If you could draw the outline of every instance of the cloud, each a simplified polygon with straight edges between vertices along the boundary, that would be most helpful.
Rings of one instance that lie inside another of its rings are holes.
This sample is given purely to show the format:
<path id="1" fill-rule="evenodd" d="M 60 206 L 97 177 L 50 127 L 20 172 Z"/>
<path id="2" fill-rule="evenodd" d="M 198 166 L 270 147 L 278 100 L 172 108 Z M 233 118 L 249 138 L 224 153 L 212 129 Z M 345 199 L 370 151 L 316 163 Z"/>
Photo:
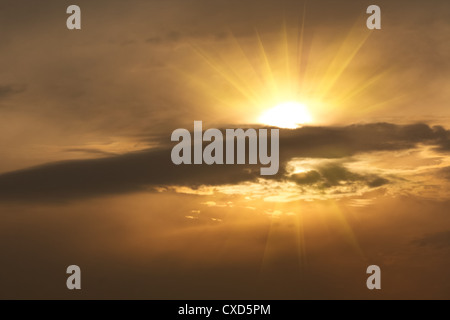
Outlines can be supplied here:
<path id="1" fill-rule="evenodd" d="M 176 166 L 171 162 L 170 149 L 155 149 L 118 156 L 98 159 L 69 161 L 54 163 L 0 175 L 0 199 L 5 200 L 36 201 L 61 200 L 74 198 L 93 197 L 101 195 L 125 193 L 146 190 L 150 187 L 176 184 L 180 185 L 199 186 L 205 184 L 215 185 L 236 183 L 242 181 L 255 179 L 260 171 L 254 170 L 244 171 L 242 167 L 234 166 Z"/>
<path id="2" fill-rule="evenodd" d="M 380 187 L 381 186 L 385 185 L 389 183 L 389 180 L 380 177 L 376 177 L 376 178 L 368 182 L 367 185 L 372 188 Z"/>
<path id="3" fill-rule="evenodd" d="M 183 37 L 184 36 L 180 33 L 175 31 L 170 31 L 172 32 L 168 32 L 165 36 L 153 36 L 147 39 L 146 42 L 146 43 L 153 44 L 161 44 L 167 42 L 176 42 L 182 39 Z"/>
<path id="4" fill-rule="evenodd" d="M 389 180 L 375 175 L 367 174 L 365 175 L 352 172 L 348 169 L 338 164 L 332 164 L 320 167 L 316 170 L 312 170 L 307 172 L 292 175 L 289 179 L 300 185 L 316 185 L 320 188 L 327 188 L 337 186 L 347 182 L 362 182 L 372 188 L 379 187 L 389 183 Z"/>
<path id="5" fill-rule="evenodd" d="M 260 165 L 185 165 L 177 166 L 172 163 L 170 153 L 172 148 L 162 142 L 163 147 L 98 159 L 77 160 L 54 163 L 0 175 L 0 201 L 56 201 L 113 194 L 127 193 L 148 190 L 154 190 L 159 187 L 175 185 L 196 188 L 205 185 L 215 186 L 255 181 L 261 177 L 259 173 Z M 447 142 L 448 131 L 441 128 L 432 128 L 424 124 L 402 126 L 384 123 L 378 124 L 356 125 L 344 127 L 307 127 L 294 130 L 280 130 L 280 169 L 277 175 L 264 178 L 281 180 L 286 179 L 286 164 L 294 158 L 332 158 L 336 159 L 351 156 L 358 153 L 384 150 L 391 151 L 411 148 L 420 143 L 439 146 Z M 344 182 L 359 181 L 372 188 L 389 183 L 385 178 L 375 175 L 366 175 L 355 173 L 340 165 L 330 165 L 316 168 L 312 172 L 301 175 L 294 175 L 291 179 L 299 184 L 309 184 L 320 183 L 323 188 L 332 187 Z"/>
<path id="6" fill-rule="evenodd" d="M 386 123 L 375 123 L 371 124 L 354 125 L 343 127 L 307 127 L 296 130 L 287 131 L 283 131 L 283 137 L 280 143 L 280 153 L 283 159 L 288 160 L 294 157 L 329 158 L 340 158 L 353 155 L 360 152 L 381 151 L 390 151 L 407 149 L 412 148 L 419 143 L 435 145 L 442 151 L 444 151 L 443 146 L 449 143 L 449 132 L 441 127 L 431 127 L 425 124 L 402 125 L 398 125 Z"/>
<path id="7" fill-rule="evenodd" d="M 314 170 L 304 173 L 296 174 L 292 175 L 290 179 L 300 185 L 308 185 L 316 183 L 320 181 L 321 177 L 322 177 L 320 173 Z"/>
<path id="8" fill-rule="evenodd" d="M 104 156 L 112 156 L 116 155 L 115 153 L 93 148 L 69 148 L 64 151 L 68 152 L 81 153 L 97 155 Z"/>
<path id="9" fill-rule="evenodd" d="M 446 168 L 442 168 L 439 172 L 441 175 L 443 177 L 448 180 L 450 180 L 450 167 L 444 167 Z"/>
<path id="10" fill-rule="evenodd" d="M 413 241 L 412 244 L 413 244 L 420 247 L 431 247 L 439 249 L 445 248 L 449 248 L 450 246 L 450 231 L 443 231 L 445 232 L 441 232 L 427 235 L 419 239 Z"/>
<path id="11" fill-rule="evenodd" d="M 24 92 L 26 90 L 26 86 L 24 85 L 19 85 L 12 84 L 8 85 L 0 85 L 0 99 L 4 98 L 17 94 Z"/>

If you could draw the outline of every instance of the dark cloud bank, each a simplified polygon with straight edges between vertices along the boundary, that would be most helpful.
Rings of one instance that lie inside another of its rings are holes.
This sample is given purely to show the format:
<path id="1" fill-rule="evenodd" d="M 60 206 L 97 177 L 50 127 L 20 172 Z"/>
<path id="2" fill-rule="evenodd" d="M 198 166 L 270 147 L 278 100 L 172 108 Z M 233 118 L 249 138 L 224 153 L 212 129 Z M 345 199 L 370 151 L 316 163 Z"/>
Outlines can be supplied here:
<path id="1" fill-rule="evenodd" d="M 256 180 L 261 177 L 259 173 L 260 165 L 185 165 L 177 166 L 172 164 L 170 154 L 173 144 L 155 149 L 98 159 L 69 161 L 53 163 L 0 175 L 0 201 L 59 201 L 112 194 L 118 194 L 148 190 L 153 187 L 173 185 L 183 185 L 195 188 L 201 185 L 216 185 L 237 183 Z M 441 127 L 431 127 L 425 124 L 416 124 L 403 126 L 384 123 L 356 125 L 344 127 L 306 127 L 294 130 L 280 130 L 280 169 L 278 175 L 264 178 L 283 179 L 286 163 L 293 158 L 325 158 L 336 159 L 354 155 L 361 152 L 401 150 L 411 148 L 421 143 L 435 146 L 438 151 L 444 152 L 450 150 L 449 136 L 450 132 Z M 298 184 L 313 184 L 319 181 L 326 187 L 335 185 L 339 180 L 356 181 L 364 181 L 369 187 L 377 187 L 389 182 L 383 178 L 375 176 L 363 177 L 338 166 L 329 166 L 309 173 L 303 176 L 295 176 L 291 178 Z M 166 140 L 170 143 L 170 133 Z"/>

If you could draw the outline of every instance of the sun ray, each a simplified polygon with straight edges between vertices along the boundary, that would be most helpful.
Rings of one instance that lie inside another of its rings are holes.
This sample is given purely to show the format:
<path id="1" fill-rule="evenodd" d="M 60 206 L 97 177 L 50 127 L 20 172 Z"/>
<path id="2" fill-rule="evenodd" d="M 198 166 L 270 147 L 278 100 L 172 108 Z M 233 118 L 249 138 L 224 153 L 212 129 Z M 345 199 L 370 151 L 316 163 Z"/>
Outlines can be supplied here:
<path id="1" fill-rule="evenodd" d="M 366 259 L 363 251 L 359 244 L 359 242 L 354 232 L 345 215 L 342 211 L 342 209 L 335 201 L 331 205 L 329 212 L 331 217 L 333 217 L 337 222 L 341 232 L 342 232 L 345 237 L 347 241 L 353 248 L 358 255 L 364 260 Z"/>
<path id="2" fill-rule="evenodd" d="M 340 47 L 333 60 L 330 64 L 323 78 L 322 84 L 320 86 L 320 97 L 323 98 L 327 96 L 329 92 L 336 83 L 341 77 L 355 57 L 372 33 L 367 30 L 364 31 L 362 38 L 357 41 L 356 45 L 349 45 L 355 37 L 356 30 L 360 30 L 359 25 L 361 24 L 360 19 L 358 19 L 351 30 L 347 35 Z M 346 52 L 350 49 L 350 52 Z"/>
<path id="3" fill-rule="evenodd" d="M 294 218 L 296 234 L 297 242 L 298 257 L 299 271 L 301 273 L 305 271 L 306 271 L 308 265 L 307 261 L 306 248 L 306 242 L 304 222 L 303 212 L 299 211 L 295 216 Z"/>
<path id="4" fill-rule="evenodd" d="M 264 83 L 264 78 L 258 71 L 254 64 L 252 64 L 251 60 L 239 42 L 234 34 L 231 30 L 229 30 L 230 36 L 233 42 L 233 43 L 240 53 L 241 55 L 244 59 L 243 59 L 250 68 L 250 69 L 254 75 L 254 79 L 258 79 L 260 81 L 257 86 L 257 87 L 261 87 Z"/>
<path id="5" fill-rule="evenodd" d="M 274 230 L 274 225 L 275 221 L 273 216 L 269 216 L 270 221 L 268 226 L 267 233 L 264 243 L 262 255 L 261 259 L 260 272 L 260 276 L 263 276 L 268 270 L 269 265 L 271 261 L 270 262 L 271 256 L 270 257 L 271 252 L 270 251 L 272 248 L 273 241 L 275 229 Z M 272 210 L 276 211 L 275 210 L 276 203 L 273 203 Z"/>
<path id="6" fill-rule="evenodd" d="M 297 50 L 296 54 L 297 62 L 297 70 L 299 75 L 300 76 L 296 77 L 297 81 L 297 89 L 301 92 L 303 92 L 303 85 L 302 87 L 304 76 L 302 73 L 303 72 L 302 65 L 303 54 L 304 32 L 305 27 L 306 9 L 306 2 L 305 0 L 304 7 L 301 22 L 300 31 L 298 31 L 298 23 L 297 26 Z"/>
<path id="7" fill-rule="evenodd" d="M 334 120 L 342 121 L 359 100 L 365 104 L 358 108 L 358 112 L 367 114 L 376 110 L 376 105 L 367 106 L 368 91 L 393 71 L 384 69 L 375 70 L 371 76 L 364 78 L 353 70 L 354 63 L 360 63 L 358 55 L 373 32 L 359 27 L 364 17 L 360 16 L 347 32 L 336 30 L 336 40 L 326 42 L 318 36 L 307 35 L 306 6 L 305 2 L 301 13 L 294 26 L 290 29 L 287 17 L 282 20 L 279 35 L 271 33 L 263 35 L 258 28 L 254 26 L 255 38 L 246 38 L 245 43 L 229 29 L 226 37 L 219 41 L 202 43 L 191 39 L 190 47 L 201 62 L 195 73 L 191 71 L 190 82 L 203 83 L 197 89 L 206 95 L 211 96 L 223 106 L 230 108 L 230 119 L 233 112 L 240 123 L 260 123 L 257 116 L 285 102 L 294 102 L 306 104 L 315 124 L 331 124 Z M 205 90 L 212 85 L 211 81 L 218 81 L 217 86 L 220 90 Z M 218 111 L 213 107 L 211 114 Z M 351 117 L 356 117 L 356 113 L 352 112 Z M 286 112 L 285 117 L 290 118 Z"/>
<path id="8" fill-rule="evenodd" d="M 231 108 L 233 107 L 233 105 L 231 101 L 214 93 L 214 91 L 210 89 L 210 84 L 203 79 L 195 76 L 191 73 L 189 73 L 180 68 L 172 65 L 168 67 L 171 71 L 176 73 L 180 76 L 179 77 L 187 80 L 190 82 L 195 83 L 196 88 L 201 88 L 205 95 L 206 95 L 212 98 L 218 102 L 223 106 L 227 106 Z"/>
<path id="9" fill-rule="evenodd" d="M 219 66 L 228 66 L 225 62 L 220 63 L 216 63 L 210 56 L 198 47 L 191 45 L 192 49 L 212 68 L 227 81 L 238 91 L 250 101 L 255 104 L 257 104 L 258 100 L 255 93 L 246 84 L 241 82 L 238 78 L 236 80 L 236 75 L 230 75 L 226 72 Z M 231 68 L 227 67 L 231 70 Z"/>
<path id="10" fill-rule="evenodd" d="M 283 27 L 284 57 L 285 65 L 286 71 L 285 69 L 287 81 L 289 87 L 288 91 L 292 93 L 292 85 L 291 68 L 290 64 L 289 45 L 288 33 L 287 29 L 286 20 L 284 20 L 283 23 Z"/>
<path id="11" fill-rule="evenodd" d="M 362 93 L 374 84 L 376 83 L 382 78 L 388 75 L 390 71 L 391 70 L 386 70 L 382 72 L 380 72 L 362 81 L 351 89 L 339 95 L 337 95 L 336 99 L 340 105 L 344 105 L 345 102 L 350 100 L 357 96 L 358 94 Z"/>
<path id="12" fill-rule="evenodd" d="M 259 48 L 260 50 L 260 54 L 262 55 L 264 62 L 265 67 L 270 85 L 272 92 L 273 95 L 276 96 L 278 95 L 278 87 L 273 74 L 270 62 L 265 49 L 260 35 L 258 31 L 255 29 Z"/>

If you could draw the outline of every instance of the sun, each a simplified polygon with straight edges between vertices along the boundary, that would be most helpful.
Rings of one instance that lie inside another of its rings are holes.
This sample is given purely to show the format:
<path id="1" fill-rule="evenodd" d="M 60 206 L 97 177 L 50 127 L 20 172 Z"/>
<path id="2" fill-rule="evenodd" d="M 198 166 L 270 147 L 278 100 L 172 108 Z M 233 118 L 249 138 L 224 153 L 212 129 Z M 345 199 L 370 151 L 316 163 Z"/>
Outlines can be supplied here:
<path id="1" fill-rule="evenodd" d="M 302 125 L 311 123 L 313 121 L 312 117 L 307 108 L 304 104 L 297 102 L 284 102 L 267 111 L 260 116 L 259 122 L 266 125 L 275 126 L 281 128 L 295 129 Z"/>

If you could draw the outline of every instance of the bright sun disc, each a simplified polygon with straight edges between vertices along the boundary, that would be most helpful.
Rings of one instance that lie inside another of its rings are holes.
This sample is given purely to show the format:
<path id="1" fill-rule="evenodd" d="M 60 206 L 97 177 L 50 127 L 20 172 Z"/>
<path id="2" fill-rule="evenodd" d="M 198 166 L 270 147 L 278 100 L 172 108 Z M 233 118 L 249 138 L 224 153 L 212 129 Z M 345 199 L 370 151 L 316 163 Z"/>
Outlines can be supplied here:
<path id="1" fill-rule="evenodd" d="M 260 117 L 259 121 L 266 125 L 275 126 L 281 128 L 286 128 L 293 129 L 297 128 L 303 124 L 307 124 L 312 122 L 312 118 L 305 105 L 297 102 L 285 102 L 267 111 Z"/>

